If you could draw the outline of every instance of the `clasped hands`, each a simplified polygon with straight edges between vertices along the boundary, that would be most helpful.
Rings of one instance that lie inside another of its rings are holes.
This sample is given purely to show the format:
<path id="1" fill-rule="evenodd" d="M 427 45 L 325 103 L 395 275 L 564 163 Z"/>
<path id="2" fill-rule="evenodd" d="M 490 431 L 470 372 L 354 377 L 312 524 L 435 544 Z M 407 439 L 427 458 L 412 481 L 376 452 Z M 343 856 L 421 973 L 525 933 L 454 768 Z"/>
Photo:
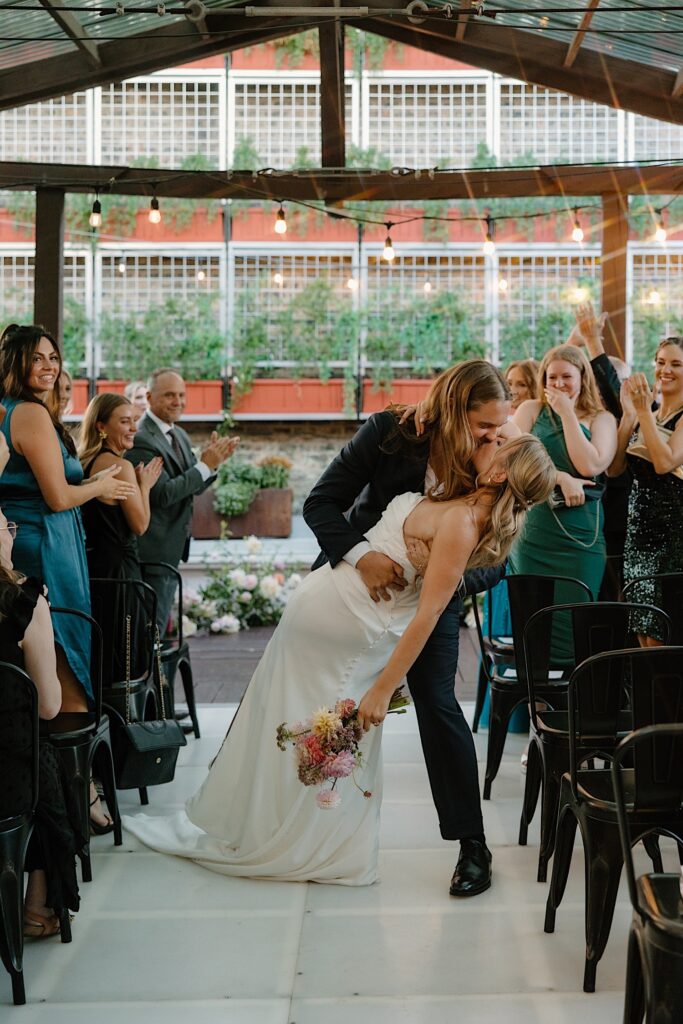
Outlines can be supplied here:
<path id="1" fill-rule="evenodd" d="M 214 471 L 225 461 L 230 458 L 238 446 L 240 441 L 239 437 L 220 437 L 215 430 L 211 435 L 210 441 L 202 448 L 200 455 L 200 459 L 210 470 Z"/>
<path id="2" fill-rule="evenodd" d="M 635 373 L 624 381 L 620 390 L 620 400 L 625 414 L 637 417 L 649 410 L 653 402 L 653 395 L 646 377 L 643 373 Z"/>

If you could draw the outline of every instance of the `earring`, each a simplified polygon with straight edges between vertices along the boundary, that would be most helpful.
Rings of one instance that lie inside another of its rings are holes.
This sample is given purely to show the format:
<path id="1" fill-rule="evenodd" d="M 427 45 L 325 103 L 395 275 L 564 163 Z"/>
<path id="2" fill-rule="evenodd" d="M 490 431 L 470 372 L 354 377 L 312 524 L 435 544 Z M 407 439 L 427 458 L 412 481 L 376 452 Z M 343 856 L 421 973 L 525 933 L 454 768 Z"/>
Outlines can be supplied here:
<path id="1" fill-rule="evenodd" d="M 101 430 L 98 433 L 99 439 L 102 441 L 106 440 L 107 436 L 106 432 Z"/>

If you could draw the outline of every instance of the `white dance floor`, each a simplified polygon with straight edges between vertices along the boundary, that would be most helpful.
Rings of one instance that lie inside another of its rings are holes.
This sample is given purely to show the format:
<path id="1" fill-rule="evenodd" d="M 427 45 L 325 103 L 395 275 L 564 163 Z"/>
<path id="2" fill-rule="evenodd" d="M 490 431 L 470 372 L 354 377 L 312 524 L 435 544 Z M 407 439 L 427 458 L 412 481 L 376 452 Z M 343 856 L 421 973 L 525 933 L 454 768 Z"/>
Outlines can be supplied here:
<path id="1" fill-rule="evenodd" d="M 454 900 L 447 893 L 458 845 L 443 843 L 439 837 L 413 712 L 390 718 L 384 732 L 385 796 L 382 812 L 381 884 L 366 889 L 233 879 L 209 872 L 189 862 L 151 852 L 125 832 L 123 848 L 114 848 L 109 837 L 94 838 L 94 882 L 82 886 L 82 907 L 73 925 L 73 944 L 61 945 L 58 939 L 26 942 L 25 971 L 28 1005 L 11 1009 L 9 977 L 0 973 L 0 1020 L 20 1024 L 180 1024 L 386 1024 L 522 1024 L 617 1024 L 621 1022 L 626 942 L 631 913 L 623 884 L 608 948 L 598 970 L 596 994 L 583 995 L 583 863 L 578 847 L 554 936 L 542 933 L 547 887 L 535 881 L 539 823 L 534 822 L 526 849 L 516 845 L 522 786 L 519 763 L 524 737 L 510 736 L 492 800 L 484 805 L 487 836 L 493 852 L 494 884 L 489 892 L 468 900 Z M 235 708 L 215 705 L 201 708 L 202 740 L 188 739 L 173 784 L 152 789 L 149 812 L 161 814 L 178 806 L 198 787 Z M 137 803 L 132 793 L 122 793 L 122 810 L 133 813 Z M 484 759 L 487 734 L 476 737 L 479 758 Z"/>

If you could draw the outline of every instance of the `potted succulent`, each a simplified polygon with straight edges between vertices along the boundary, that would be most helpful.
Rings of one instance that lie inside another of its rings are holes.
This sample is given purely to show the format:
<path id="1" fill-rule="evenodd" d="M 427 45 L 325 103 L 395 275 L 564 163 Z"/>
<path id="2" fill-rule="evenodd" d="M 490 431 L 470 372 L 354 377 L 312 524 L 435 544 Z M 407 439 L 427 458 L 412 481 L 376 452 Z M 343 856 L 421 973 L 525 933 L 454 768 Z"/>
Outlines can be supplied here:
<path id="1" fill-rule="evenodd" d="M 222 464 L 212 487 L 195 498 L 191 534 L 197 539 L 215 539 L 227 536 L 239 537 L 248 536 L 287 537 L 291 534 L 292 518 L 292 491 L 288 486 L 292 462 L 281 456 L 264 457 L 255 465 L 233 459 Z"/>

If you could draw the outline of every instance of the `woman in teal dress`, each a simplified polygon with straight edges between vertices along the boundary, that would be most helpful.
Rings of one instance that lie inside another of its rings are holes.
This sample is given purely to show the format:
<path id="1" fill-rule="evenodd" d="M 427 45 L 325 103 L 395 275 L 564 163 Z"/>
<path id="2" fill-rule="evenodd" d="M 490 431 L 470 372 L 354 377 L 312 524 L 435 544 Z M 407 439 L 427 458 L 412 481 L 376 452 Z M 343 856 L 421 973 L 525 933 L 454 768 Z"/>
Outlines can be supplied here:
<path id="1" fill-rule="evenodd" d="M 604 473 L 614 457 L 617 437 L 616 420 L 603 407 L 591 367 L 583 352 L 574 346 L 561 345 L 546 352 L 539 370 L 539 398 L 522 403 L 514 416 L 514 422 L 523 432 L 532 432 L 543 442 L 558 471 L 558 505 L 552 501 L 538 505 L 529 512 L 523 532 L 512 549 L 509 564 L 512 573 L 572 577 L 586 584 L 597 600 L 606 564 L 606 553 L 600 490 L 594 478 Z M 572 647 L 568 622 L 558 622 L 554 633 L 553 654 L 558 663 L 572 663 Z"/>
<path id="2" fill-rule="evenodd" d="M 42 327 L 9 325 L 0 336 L 0 428 L 7 441 L 10 457 L 0 481 L 0 505 L 8 518 L 18 525 L 13 557 L 16 570 L 27 576 L 39 578 L 46 584 L 50 603 L 90 612 L 88 573 L 80 506 L 92 498 L 125 499 L 131 491 L 130 484 L 116 480 L 117 469 L 111 468 L 83 483 L 83 473 L 72 441 L 59 420 L 59 381 L 62 360 L 57 343 Z M 64 712 L 83 711 L 92 700 L 89 633 L 77 619 L 59 615 L 53 619 Z"/>

